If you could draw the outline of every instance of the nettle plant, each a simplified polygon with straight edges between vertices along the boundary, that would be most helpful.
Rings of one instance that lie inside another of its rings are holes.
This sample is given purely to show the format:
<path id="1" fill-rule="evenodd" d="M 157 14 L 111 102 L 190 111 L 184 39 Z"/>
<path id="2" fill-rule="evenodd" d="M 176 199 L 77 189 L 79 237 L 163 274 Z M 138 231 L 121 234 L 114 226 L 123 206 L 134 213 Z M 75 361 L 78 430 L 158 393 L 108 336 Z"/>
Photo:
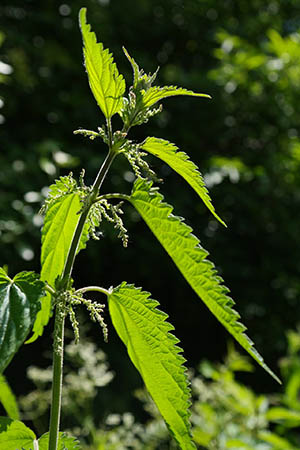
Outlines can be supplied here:
<path id="1" fill-rule="evenodd" d="M 147 153 L 156 156 L 182 176 L 196 192 L 216 219 L 225 225 L 215 211 L 199 170 L 187 155 L 170 142 L 154 137 L 148 137 L 140 144 L 128 138 L 131 127 L 145 123 L 162 109 L 157 103 L 165 98 L 177 95 L 208 97 L 177 86 L 153 86 L 157 73 L 146 74 L 124 48 L 123 50 L 133 69 L 133 83 L 126 98 L 124 78 L 119 72 L 108 49 L 99 43 L 86 20 L 86 8 L 80 10 L 80 24 L 84 46 L 84 60 L 91 90 L 106 120 L 106 124 L 96 131 L 81 129 L 74 132 L 92 139 L 100 138 L 109 150 L 92 186 L 85 186 L 83 170 L 77 183 L 72 175 L 61 177 L 51 187 L 43 208 L 45 216 L 42 232 L 41 259 L 41 273 L 21 272 L 13 278 L 9 277 L 5 269 L 0 269 L 0 368 L 2 373 L 33 327 L 33 336 L 26 342 L 33 342 L 41 335 L 51 316 L 55 316 L 53 339 L 53 369 L 52 396 L 49 432 L 37 439 L 36 434 L 17 419 L 15 413 L 0 419 L 0 446 L 2 450 L 26 449 L 76 449 L 80 446 L 75 439 L 59 432 L 61 402 L 65 320 L 68 315 L 74 331 L 75 341 L 79 341 L 79 326 L 76 316 L 76 307 L 83 304 L 90 313 L 91 319 L 100 323 L 106 341 L 108 332 L 103 317 L 104 305 L 86 298 L 87 292 L 96 291 L 107 296 L 109 311 L 114 328 L 126 347 L 131 360 L 141 375 L 147 389 L 180 448 L 186 450 L 195 448 L 191 435 L 189 418 L 190 392 L 181 348 L 177 345 L 179 341 L 172 333 L 174 327 L 166 321 L 167 315 L 158 309 L 159 303 L 151 298 L 149 293 L 126 282 L 111 288 L 92 286 L 77 288 L 72 278 L 72 271 L 77 254 L 85 248 L 89 238 L 98 238 L 97 230 L 105 218 L 117 229 L 124 245 L 127 246 L 128 236 L 122 220 L 121 202 L 129 202 L 136 209 L 189 284 L 214 315 L 249 354 L 274 378 L 279 381 L 275 374 L 270 370 L 245 333 L 245 327 L 239 322 L 240 316 L 233 308 L 234 303 L 212 263 L 207 260 L 207 253 L 182 219 L 172 214 L 173 209 L 153 185 L 158 179 L 145 160 Z M 136 176 L 131 195 L 101 192 L 102 183 L 117 155 L 125 155 Z M 122 129 L 113 131 L 111 118 L 118 113 L 123 123 Z"/>

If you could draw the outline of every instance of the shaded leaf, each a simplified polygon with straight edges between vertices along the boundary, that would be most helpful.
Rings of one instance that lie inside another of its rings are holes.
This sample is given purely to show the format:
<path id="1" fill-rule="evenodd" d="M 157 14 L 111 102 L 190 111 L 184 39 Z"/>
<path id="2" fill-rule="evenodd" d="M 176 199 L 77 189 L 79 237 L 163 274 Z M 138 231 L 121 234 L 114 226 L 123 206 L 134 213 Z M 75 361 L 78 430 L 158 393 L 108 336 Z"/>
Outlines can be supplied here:
<path id="1" fill-rule="evenodd" d="M 20 418 L 19 411 L 15 396 L 10 387 L 4 375 L 0 375 L 0 402 L 3 406 L 7 414 L 11 419 L 15 419 L 17 420 Z"/>
<path id="2" fill-rule="evenodd" d="M 141 146 L 142 149 L 158 157 L 167 164 L 187 181 L 189 185 L 193 188 L 203 201 L 204 203 L 211 212 L 222 224 L 226 226 L 222 219 L 218 216 L 212 203 L 201 174 L 197 166 L 190 160 L 188 155 L 182 151 L 178 151 L 178 147 L 171 143 L 165 140 L 152 137 L 148 137 Z"/>
<path id="3" fill-rule="evenodd" d="M 163 196 L 155 189 L 151 188 L 152 183 L 138 178 L 134 185 L 132 193 L 129 199 L 143 218 L 151 230 L 170 256 L 179 270 L 193 289 L 215 316 L 250 355 L 275 379 L 280 382 L 278 378 L 265 363 L 262 357 L 255 349 L 252 342 L 244 332 L 247 328 L 239 322 L 240 316 L 233 308 L 234 302 L 228 295 L 229 290 L 223 285 L 223 281 L 217 274 L 214 265 L 206 259 L 208 252 L 202 248 L 199 241 L 192 233 L 192 229 L 179 218 L 173 215 L 171 206 L 163 202 Z"/>
<path id="4" fill-rule="evenodd" d="M 26 338 L 41 306 L 40 299 L 43 294 L 44 283 L 40 282 L 38 275 L 33 272 L 21 272 L 11 279 L 1 267 L 0 270 L 0 374 L 5 369 L 15 354 Z"/>
<path id="5" fill-rule="evenodd" d="M 88 76 L 90 88 L 99 106 L 106 118 L 111 118 L 114 114 L 119 112 L 122 107 L 122 96 L 125 91 L 125 82 L 122 75 L 120 75 L 111 55 L 108 49 L 104 49 L 102 43 L 97 43 L 95 32 L 91 32 L 91 26 L 86 21 L 86 8 L 81 8 L 79 15 L 80 26 L 82 34 L 84 46 L 84 54 L 85 64 Z"/>
<path id="6" fill-rule="evenodd" d="M 127 348 L 128 353 L 133 363 L 141 375 L 148 390 L 174 437 L 182 449 L 186 450 L 195 448 L 191 439 L 189 417 L 190 394 L 183 364 L 186 360 L 179 354 L 181 350 L 176 344 L 180 341 L 169 332 L 175 328 L 165 320 L 168 316 L 157 309 L 158 302 L 151 299 L 150 294 L 124 282 L 119 286 L 108 296 L 110 313 L 114 327 Z"/>

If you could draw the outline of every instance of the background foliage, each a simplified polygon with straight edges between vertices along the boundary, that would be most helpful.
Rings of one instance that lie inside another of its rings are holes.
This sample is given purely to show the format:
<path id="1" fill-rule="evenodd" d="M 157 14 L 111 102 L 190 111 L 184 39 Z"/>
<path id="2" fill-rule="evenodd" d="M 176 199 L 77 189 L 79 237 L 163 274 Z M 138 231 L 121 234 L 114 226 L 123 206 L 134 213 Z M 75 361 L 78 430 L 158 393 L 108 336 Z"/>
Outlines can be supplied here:
<path id="1" fill-rule="evenodd" d="M 58 176 L 73 171 L 77 177 L 82 167 L 86 168 L 87 179 L 92 179 L 104 156 L 101 144 L 73 135 L 72 131 L 80 127 L 95 129 L 102 124 L 103 118 L 91 96 L 83 66 L 82 47 L 77 13 L 82 5 L 87 7 L 89 20 L 100 39 L 113 53 L 120 72 L 131 76 L 131 69 L 120 47 L 124 45 L 140 66 L 152 72 L 160 65 L 158 84 L 175 84 L 212 95 L 212 101 L 187 98 L 166 100 L 163 113 L 148 123 L 148 130 L 136 129 L 132 138 L 141 140 L 152 134 L 172 141 L 189 154 L 204 173 L 216 210 L 228 225 L 227 231 L 211 217 L 191 190 L 165 166 L 153 161 L 158 172 L 165 180 L 162 191 L 175 206 L 175 213 L 187 217 L 224 278 L 258 348 L 273 368 L 285 348 L 284 329 L 295 327 L 295 318 L 299 316 L 299 227 L 297 218 L 300 205 L 300 142 L 299 138 L 300 54 L 300 8 L 298 0 L 264 1 L 228 0 L 219 3 L 212 0 L 122 0 L 89 0 L 68 2 L 25 0 L 2 0 L 0 7 L 1 24 L 0 35 L 0 124 L 1 141 L 0 164 L 0 243 L 1 265 L 8 264 L 10 275 L 21 270 L 39 270 L 39 245 L 41 220 L 38 211 L 48 185 Z M 104 230 L 105 239 L 98 243 L 90 243 L 74 274 L 79 287 L 84 285 L 87 273 L 91 284 L 118 285 L 124 278 L 150 291 L 168 313 L 185 350 L 185 356 L 195 366 L 202 357 L 219 358 L 224 354 L 227 334 L 196 298 L 132 209 L 128 206 L 125 220 L 130 232 L 129 249 L 123 250 L 110 229 Z M 124 349 L 112 333 L 106 350 L 113 370 L 119 374 L 108 395 L 112 411 L 133 410 L 137 407 L 131 397 L 131 391 L 139 382 L 133 370 L 128 367 Z M 16 390 L 20 389 L 18 379 L 26 370 L 23 360 L 34 363 L 49 344 L 50 326 L 44 338 L 24 348 L 5 372 Z M 133 178 L 126 161 L 120 158 L 113 166 L 110 179 L 105 182 L 103 189 L 129 192 Z M 253 376 L 244 376 L 262 390 L 275 390 L 268 376 L 258 369 Z M 207 331 L 215 339 L 207 340 Z"/>

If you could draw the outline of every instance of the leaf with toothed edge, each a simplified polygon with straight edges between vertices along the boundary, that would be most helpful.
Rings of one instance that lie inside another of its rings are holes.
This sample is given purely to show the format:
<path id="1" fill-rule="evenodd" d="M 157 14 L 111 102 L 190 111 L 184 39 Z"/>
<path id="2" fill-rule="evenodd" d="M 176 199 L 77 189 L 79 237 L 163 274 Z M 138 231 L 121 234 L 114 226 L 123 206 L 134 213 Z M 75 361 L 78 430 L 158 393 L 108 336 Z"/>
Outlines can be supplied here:
<path id="1" fill-rule="evenodd" d="M 84 54 L 85 64 L 88 76 L 90 88 L 99 106 L 106 118 L 110 118 L 121 110 L 123 104 L 122 97 L 125 91 L 125 82 L 123 76 L 119 74 L 118 70 L 108 49 L 104 49 L 102 43 L 97 43 L 95 32 L 91 32 L 91 27 L 86 21 L 86 8 L 81 8 L 79 15 L 80 26 L 82 34 L 84 46 Z"/>
<path id="2" fill-rule="evenodd" d="M 187 89 L 174 86 L 162 86 L 164 87 L 156 86 L 151 87 L 143 93 L 143 105 L 148 108 L 152 106 L 163 99 L 168 97 L 181 95 L 199 97 L 211 98 L 211 96 L 207 94 L 197 93 Z"/>
<path id="3" fill-rule="evenodd" d="M 150 294 L 124 282 L 113 290 L 108 296 L 109 309 L 114 327 L 126 347 L 131 360 L 141 375 L 148 391 L 152 397 L 170 430 L 182 450 L 192 450 L 196 448 L 191 438 L 189 418 L 190 394 L 184 366 L 185 359 L 180 354 L 181 350 L 176 344 L 180 341 L 170 332 L 174 329 L 172 325 L 166 321 L 168 315 L 157 309 L 158 302 L 150 298 Z"/>
<path id="4" fill-rule="evenodd" d="M 229 291 L 223 284 L 222 278 L 217 275 L 214 265 L 206 259 L 208 252 L 202 248 L 198 239 L 192 233 L 192 229 L 179 218 L 172 214 L 173 207 L 163 202 L 163 197 L 156 189 L 152 188 L 152 183 L 138 178 L 135 183 L 129 200 L 140 214 L 158 240 L 165 249 L 189 284 L 215 316 L 240 344 L 275 380 L 281 383 L 278 378 L 265 363 L 262 357 L 256 350 L 253 343 L 245 333 L 246 327 L 239 322 L 240 316 L 233 308 L 234 301 L 227 295 Z"/>
<path id="5" fill-rule="evenodd" d="M 198 167 L 191 161 L 186 153 L 179 151 L 177 146 L 165 140 L 153 137 L 148 137 L 143 143 L 140 148 L 159 158 L 167 164 L 180 175 L 182 176 L 201 198 L 206 206 L 219 222 L 226 226 L 223 220 L 218 216 L 212 203 L 203 179 Z"/>
<path id="6" fill-rule="evenodd" d="M 78 191 L 61 196 L 47 208 L 42 231 L 41 270 L 41 280 L 46 281 L 50 286 L 54 287 L 55 279 L 62 274 L 76 227 L 80 217 L 79 211 L 83 208 Z M 42 306 L 36 317 L 33 329 L 34 334 L 26 343 L 34 342 L 43 333 L 43 329 L 47 324 L 51 315 L 51 297 L 49 293 L 46 293 L 41 302 Z M 85 225 L 77 252 L 85 247 L 88 239 L 88 224 Z M 57 183 L 61 182 L 57 179 Z"/>

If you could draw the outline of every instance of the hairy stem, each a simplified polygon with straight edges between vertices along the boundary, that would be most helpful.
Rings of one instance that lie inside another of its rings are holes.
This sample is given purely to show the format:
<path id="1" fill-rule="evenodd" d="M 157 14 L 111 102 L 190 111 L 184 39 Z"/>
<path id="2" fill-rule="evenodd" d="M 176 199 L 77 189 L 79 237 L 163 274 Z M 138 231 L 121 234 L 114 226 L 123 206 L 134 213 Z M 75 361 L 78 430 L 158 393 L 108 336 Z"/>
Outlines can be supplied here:
<path id="1" fill-rule="evenodd" d="M 52 393 L 52 399 L 50 420 L 49 443 L 49 450 L 57 450 L 60 418 L 62 387 L 63 354 L 64 340 L 64 324 L 65 318 L 64 309 L 64 304 L 59 303 L 56 307 L 55 316 L 55 326 L 53 348 L 53 370 Z M 63 290 L 68 288 L 70 281 L 77 250 L 79 245 L 83 229 L 88 216 L 89 210 L 96 199 L 104 179 L 116 155 L 112 147 L 112 143 L 110 142 L 108 154 L 101 167 L 94 182 L 88 204 L 81 214 L 76 228 L 73 237 L 64 269 L 61 279 L 59 288 Z"/>
<path id="2" fill-rule="evenodd" d="M 53 368 L 52 391 L 51 416 L 50 419 L 49 446 L 49 450 L 57 450 L 60 420 L 61 402 L 63 358 L 64 344 L 64 329 L 65 315 L 63 309 L 64 308 L 57 304 L 55 319 L 53 353 Z"/>
<path id="3" fill-rule="evenodd" d="M 98 173 L 93 185 L 90 199 L 90 203 L 85 209 L 82 213 L 78 222 L 72 241 L 66 262 L 64 270 L 62 277 L 62 281 L 65 288 L 67 285 L 71 275 L 76 254 L 80 239 L 90 208 L 97 197 L 99 191 L 101 187 L 103 181 L 116 154 L 113 150 L 110 150 L 101 168 Z"/>

